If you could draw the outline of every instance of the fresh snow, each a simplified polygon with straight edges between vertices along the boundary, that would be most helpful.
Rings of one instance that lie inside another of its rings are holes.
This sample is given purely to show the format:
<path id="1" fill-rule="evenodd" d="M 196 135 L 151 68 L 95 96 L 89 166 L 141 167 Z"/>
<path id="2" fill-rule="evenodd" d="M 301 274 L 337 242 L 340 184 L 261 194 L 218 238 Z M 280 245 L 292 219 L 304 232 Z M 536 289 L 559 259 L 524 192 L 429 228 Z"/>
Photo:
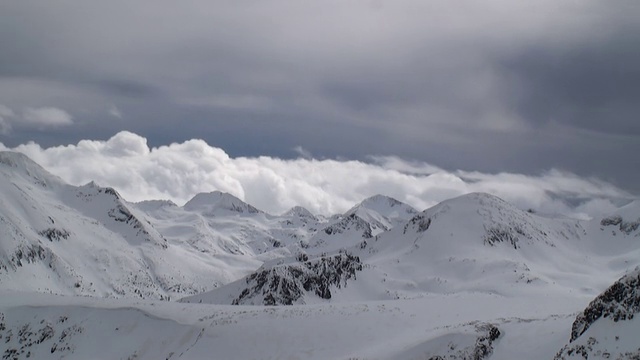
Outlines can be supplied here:
<path id="1" fill-rule="evenodd" d="M 216 191 L 196 195 L 183 206 L 159 199 L 130 204 L 111 188 L 92 183 L 77 187 L 68 185 L 20 153 L 0 152 L 0 353 L 7 359 L 63 358 L 68 359 L 203 359 L 297 359 L 504 359 L 635 358 L 640 352 L 638 309 L 640 250 L 640 201 L 633 202 L 604 217 L 587 221 L 541 216 L 523 211 L 490 194 L 467 194 L 421 211 L 381 194 L 368 198 L 344 213 L 328 217 L 317 216 L 298 206 L 278 216 L 266 213 L 232 195 Z M 593 316 L 606 308 L 626 317 Z M 576 336 L 576 326 L 585 330 Z"/>

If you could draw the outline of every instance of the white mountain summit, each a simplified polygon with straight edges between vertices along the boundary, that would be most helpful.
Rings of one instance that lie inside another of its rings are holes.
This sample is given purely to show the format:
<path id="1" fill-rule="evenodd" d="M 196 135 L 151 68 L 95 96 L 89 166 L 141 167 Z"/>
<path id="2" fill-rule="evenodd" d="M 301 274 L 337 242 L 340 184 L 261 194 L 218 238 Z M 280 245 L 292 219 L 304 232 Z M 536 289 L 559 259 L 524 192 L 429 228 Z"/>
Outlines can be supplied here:
<path id="1" fill-rule="evenodd" d="M 261 211 L 230 194 L 218 191 L 207 193 L 200 193 L 196 195 L 184 205 L 184 209 L 190 211 L 197 211 L 210 216 L 223 215 L 227 215 L 230 213 L 247 213 L 252 214 L 261 213 Z"/>

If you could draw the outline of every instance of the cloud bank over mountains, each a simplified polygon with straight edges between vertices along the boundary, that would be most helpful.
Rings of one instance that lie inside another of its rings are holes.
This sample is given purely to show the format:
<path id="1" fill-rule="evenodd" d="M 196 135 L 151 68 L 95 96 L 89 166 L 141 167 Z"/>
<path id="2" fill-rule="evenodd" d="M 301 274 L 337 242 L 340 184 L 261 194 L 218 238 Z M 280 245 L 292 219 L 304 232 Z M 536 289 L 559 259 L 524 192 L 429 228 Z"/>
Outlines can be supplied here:
<path id="1" fill-rule="evenodd" d="M 308 153 L 296 159 L 286 160 L 268 156 L 252 157 L 231 157 L 223 150 L 196 139 L 153 148 L 148 147 L 146 138 L 123 130 L 107 140 L 83 140 L 74 145 L 44 148 L 33 142 L 9 148 L 0 143 L 0 149 L 22 152 L 71 184 L 80 185 L 94 180 L 101 185 L 115 187 L 127 200 L 169 199 L 181 205 L 197 193 L 218 190 L 230 193 L 261 209 L 274 214 L 283 212 L 295 205 L 302 205 L 313 212 L 326 215 L 345 211 L 355 203 L 378 193 L 394 197 L 422 210 L 443 200 L 470 192 L 488 192 L 501 197 L 524 209 L 584 218 L 608 212 L 633 197 L 629 193 L 601 180 L 579 177 L 571 173 L 553 169 L 536 176 L 507 173 L 494 174 L 464 171 L 445 171 L 427 163 L 407 161 L 397 157 L 370 157 L 368 162 L 351 160 L 315 159 Z"/>
<path id="2" fill-rule="evenodd" d="M 83 139 L 103 139 L 123 130 L 144 134 L 152 148 L 199 137 L 235 156 L 290 157 L 297 144 L 318 157 L 367 160 L 366 155 L 386 155 L 422 161 L 452 169 L 472 169 L 490 173 L 504 171 L 534 175 L 553 168 L 561 168 L 584 177 L 595 176 L 640 195 L 640 122 L 640 40 L 640 2 L 627 1 L 614 4 L 592 0 L 569 2 L 546 0 L 526 2 L 504 0 L 451 2 L 432 0 L 383 1 L 371 0 L 304 2 L 290 0 L 236 1 L 186 0 L 177 7 L 173 1 L 113 1 L 97 2 L 23 0 L 0 3 L 0 105 L 0 141 L 11 148 L 32 140 L 45 147 L 77 143 Z M 25 114 L 25 108 L 50 110 Z"/>

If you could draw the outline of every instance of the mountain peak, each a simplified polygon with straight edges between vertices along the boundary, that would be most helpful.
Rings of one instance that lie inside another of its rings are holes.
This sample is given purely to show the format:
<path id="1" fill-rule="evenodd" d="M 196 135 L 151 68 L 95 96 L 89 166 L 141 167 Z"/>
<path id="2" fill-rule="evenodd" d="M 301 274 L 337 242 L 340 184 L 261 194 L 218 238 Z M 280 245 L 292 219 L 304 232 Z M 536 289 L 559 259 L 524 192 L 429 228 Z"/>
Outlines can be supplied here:
<path id="1" fill-rule="evenodd" d="M 14 167 L 18 167 L 18 164 L 23 164 L 29 162 L 34 163 L 29 157 L 23 154 L 18 152 L 6 151 L 0 151 L 0 164 L 9 166 Z"/>
<path id="2" fill-rule="evenodd" d="M 0 151 L 0 171 L 4 172 L 8 175 L 13 175 L 17 174 L 27 178 L 44 187 L 55 185 L 60 185 L 64 183 L 60 178 L 50 173 L 27 156 L 19 152 L 5 151 Z"/>
<path id="3" fill-rule="evenodd" d="M 201 193 L 197 194 L 183 206 L 184 209 L 190 211 L 201 211 L 214 216 L 217 212 L 256 213 L 261 213 L 263 212 L 228 193 L 217 191 L 206 193 Z"/>
<path id="4" fill-rule="evenodd" d="M 284 213 L 283 212 L 282 216 L 289 217 L 294 217 L 307 218 L 316 219 L 316 216 L 313 214 L 307 209 L 301 206 L 295 206 L 290 209 Z"/>
<path id="5" fill-rule="evenodd" d="M 391 206 L 400 205 L 403 203 L 398 200 L 392 197 L 380 194 L 376 194 L 363 200 L 361 203 L 362 204 L 383 203 L 387 203 Z"/>
<path id="6" fill-rule="evenodd" d="M 516 209 L 515 206 L 496 196 L 488 193 L 480 192 L 475 192 L 471 193 L 465 194 L 441 202 L 428 210 L 432 209 L 453 207 L 460 208 L 471 208 L 475 209 L 480 208 L 503 208 Z"/>
<path id="7" fill-rule="evenodd" d="M 543 221 L 538 217 L 521 210 L 496 196 L 485 193 L 471 193 L 444 201 L 420 213 L 413 218 L 404 226 L 403 231 L 407 232 L 410 228 L 417 232 L 423 232 L 428 228 L 433 238 L 444 239 L 448 236 L 456 238 L 469 240 L 474 244 L 481 244 L 492 247 L 505 243 L 516 249 L 526 244 L 543 243 L 554 248 L 553 239 L 557 237 L 570 238 L 579 238 L 578 231 L 573 231 L 566 233 L 556 228 L 549 227 L 547 222 Z M 567 226 L 577 228 L 575 223 L 569 222 Z"/>
<path id="8" fill-rule="evenodd" d="M 371 218 L 375 218 L 379 221 L 380 215 L 388 220 L 397 219 L 406 220 L 419 212 L 412 207 L 398 200 L 388 196 L 378 194 L 365 199 L 357 204 L 346 212 L 344 215 L 345 217 L 354 214 L 370 222 Z M 390 226 L 383 226 L 387 228 Z"/>
<path id="9" fill-rule="evenodd" d="M 394 198 L 384 195 L 378 194 L 365 199 L 350 209 L 345 213 L 345 217 L 363 208 L 375 211 L 387 217 L 390 213 L 400 210 L 409 213 L 418 213 L 415 209 L 408 205 Z"/>
<path id="10" fill-rule="evenodd" d="M 174 208 L 178 206 L 171 200 L 145 200 L 135 203 L 136 207 L 144 211 L 154 211 L 163 208 Z"/>

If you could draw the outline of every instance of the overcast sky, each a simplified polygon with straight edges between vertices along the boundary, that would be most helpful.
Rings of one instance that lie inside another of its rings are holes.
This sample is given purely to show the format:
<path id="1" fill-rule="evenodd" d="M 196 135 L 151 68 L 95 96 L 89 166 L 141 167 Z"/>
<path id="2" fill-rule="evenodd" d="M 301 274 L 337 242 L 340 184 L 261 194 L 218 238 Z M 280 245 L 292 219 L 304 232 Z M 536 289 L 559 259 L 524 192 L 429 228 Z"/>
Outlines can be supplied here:
<path id="1" fill-rule="evenodd" d="M 273 159 L 307 158 L 360 160 L 369 165 L 382 157 L 433 165 L 452 173 L 459 170 L 487 174 L 511 173 L 537 177 L 555 171 L 604 180 L 634 195 L 640 192 L 640 2 L 566 1 L 357 1 L 199 1 L 47 1 L 25 0 L 0 2 L 0 142 L 10 148 L 33 141 L 43 148 L 76 143 L 83 139 L 106 141 L 124 129 L 143 138 L 151 148 L 199 138 L 233 158 L 267 156 Z"/>

